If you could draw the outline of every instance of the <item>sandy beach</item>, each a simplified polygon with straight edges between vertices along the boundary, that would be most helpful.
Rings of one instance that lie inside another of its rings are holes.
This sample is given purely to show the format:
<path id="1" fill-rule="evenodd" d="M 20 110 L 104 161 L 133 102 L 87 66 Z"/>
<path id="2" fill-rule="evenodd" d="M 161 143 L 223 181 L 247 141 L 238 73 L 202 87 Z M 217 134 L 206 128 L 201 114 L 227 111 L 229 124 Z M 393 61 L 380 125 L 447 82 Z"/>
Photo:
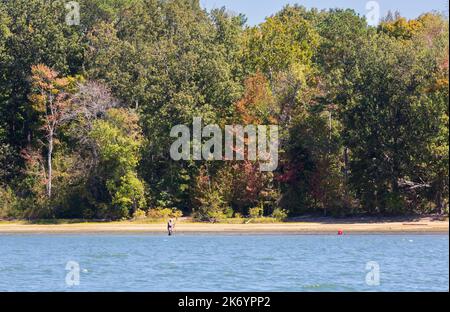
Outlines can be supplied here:
<path id="1" fill-rule="evenodd" d="M 178 222 L 175 229 L 177 233 L 205 233 L 244 234 L 257 233 L 280 234 L 335 234 L 341 230 L 346 234 L 397 233 L 421 233 L 425 234 L 430 233 L 448 233 L 449 229 L 449 221 L 437 221 L 430 218 L 421 218 L 423 219 L 405 220 L 341 219 L 343 220 L 329 219 L 321 219 L 313 221 L 260 224 L 225 224 L 219 223 L 215 224 L 205 223 Z M 62 224 L 29 224 L 22 222 L 0 222 L 0 233 L 44 233 L 49 234 L 82 233 L 166 233 L 166 225 L 162 223 L 116 222 L 104 223 L 84 223 Z"/>

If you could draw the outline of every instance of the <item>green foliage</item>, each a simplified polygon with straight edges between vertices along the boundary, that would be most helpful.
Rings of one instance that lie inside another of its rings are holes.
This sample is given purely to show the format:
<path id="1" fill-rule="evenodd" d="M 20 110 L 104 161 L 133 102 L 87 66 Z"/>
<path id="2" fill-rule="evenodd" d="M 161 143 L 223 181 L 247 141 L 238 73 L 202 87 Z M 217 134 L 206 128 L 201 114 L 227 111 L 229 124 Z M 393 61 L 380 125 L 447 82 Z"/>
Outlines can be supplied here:
<path id="1" fill-rule="evenodd" d="M 17 202 L 17 200 L 15 195 L 11 189 L 11 188 L 7 187 L 7 188 L 0 187 L 0 219 L 1 219 L 14 216 L 14 210 L 16 206 Z"/>
<path id="2" fill-rule="evenodd" d="M 0 125 L 5 124 L 9 145 L 16 150 L 24 148 L 29 142 L 31 134 L 37 127 L 35 117 L 28 108 L 27 99 L 30 92 L 31 65 L 44 64 L 60 73 L 64 76 L 81 70 L 84 46 L 81 41 L 81 33 L 78 27 L 70 26 L 65 23 L 66 10 L 62 1 L 27 0 L 19 0 L 17 1 L 0 1 L 0 120 Z"/>
<path id="3" fill-rule="evenodd" d="M 214 222 L 222 220 L 227 217 L 227 212 L 228 208 L 225 203 L 222 197 L 216 189 L 211 192 L 207 192 L 201 195 L 201 197 L 197 199 L 199 203 L 198 207 L 193 209 L 193 218 L 202 221 L 210 221 Z"/>
<path id="4" fill-rule="evenodd" d="M 287 210 L 281 208 L 277 208 L 272 212 L 271 216 L 277 220 L 279 221 L 283 221 L 288 217 L 288 213 Z"/>
<path id="5" fill-rule="evenodd" d="M 299 78 L 303 78 L 311 65 L 311 60 L 313 55 L 313 51 L 317 48 L 319 37 L 316 31 L 312 26 L 310 22 L 301 15 L 299 10 L 288 8 L 280 13 L 272 17 L 267 18 L 265 22 L 258 26 L 248 30 L 244 38 L 245 41 L 243 54 L 246 62 L 253 71 L 262 71 L 272 81 L 277 73 L 295 69 Z"/>
<path id="6" fill-rule="evenodd" d="M 173 218 L 177 219 L 182 217 L 183 215 L 182 211 L 179 210 L 174 208 L 153 208 L 148 211 L 147 216 L 149 219 L 158 220 L 167 220 L 171 218 Z"/>
<path id="7" fill-rule="evenodd" d="M 117 218 L 125 218 L 135 213 L 129 213 L 145 207 L 146 203 L 144 191 L 144 186 L 141 180 L 136 177 L 134 173 L 128 172 L 126 175 L 121 177 L 118 185 L 114 184 L 111 180 L 107 181 L 107 187 L 109 191 L 112 195 L 112 205 L 114 205 L 117 210 Z"/>
<path id="8" fill-rule="evenodd" d="M 139 149 L 142 143 L 142 137 L 139 131 L 140 130 L 137 124 L 137 115 L 122 109 L 111 109 L 107 114 L 106 119 L 102 120 L 98 120 L 94 122 L 92 130 L 89 137 L 94 140 L 98 147 L 101 159 L 111 175 L 119 178 L 129 171 L 135 169 L 139 161 Z"/>
<path id="9" fill-rule="evenodd" d="M 263 207 L 254 207 L 249 209 L 249 216 L 252 218 L 258 218 L 263 217 L 264 210 Z"/>
<path id="10" fill-rule="evenodd" d="M 104 180 L 106 188 L 111 196 L 111 203 L 114 208 L 106 213 L 109 218 L 118 219 L 125 218 L 133 214 L 136 210 L 144 208 L 146 204 L 144 183 L 137 177 L 136 168 L 140 159 L 140 148 L 142 144 L 142 136 L 137 122 L 139 117 L 134 113 L 123 109 L 118 109 L 112 108 L 106 112 L 106 118 L 94 121 L 92 129 L 89 134 L 90 139 L 94 141 L 99 153 L 100 159 L 99 172 Z"/>
<path id="11" fill-rule="evenodd" d="M 141 220 L 146 218 L 146 212 L 143 210 L 139 209 L 134 212 L 133 217 L 136 220 Z"/>
<path id="12" fill-rule="evenodd" d="M 8 181 L 10 181 L 13 175 L 16 170 L 15 166 L 15 162 L 17 157 L 14 150 L 13 149 L 10 145 L 6 143 L 2 143 L 2 141 L 0 138 L 0 164 L 1 162 L 0 171 L 0 183 L 5 183 Z M 1 137 L 1 132 L 0 134 Z M 1 127 L 0 130 L 1 131 Z"/>
<path id="13" fill-rule="evenodd" d="M 407 183 L 422 188 L 415 166 L 415 157 L 424 153 L 428 149 L 429 135 L 435 137 L 437 128 L 430 128 L 420 122 L 427 120 L 425 111 L 433 107 L 430 101 L 434 93 L 425 91 L 433 80 L 429 79 L 428 65 L 423 57 L 423 46 L 414 42 L 400 42 L 381 34 L 369 38 L 360 48 L 360 52 L 355 57 L 359 66 L 354 68 L 354 74 L 350 77 L 354 92 L 346 99 L 343 117 L 345 129 L 345 140 L 352 152 L 351 171 L 351 182 L 361 199 L 364 206 L 372 213 L 388 213 L 399 210 L 410 195 L 405 187 Z M 438 115 L 445 114 L 444 107 Z"/>
<path id="14" fill-rule="evenodd" d="M 231 207 L 227 207 L 225 210 L 225 214 L 226 218 L 233 218 L 234 212 L 234 211 Z"/>
<path id="15" fill-rule="evenodd" d="M 91 218 L 102 219 L 143 218 L 146 211 L 151 220 L 192 213 L 197 220 L 216 221 L 251 213 L 257 222 L 272 222 L 305 213 L 318 215 L 444 213 L 449 205 L 448 18 L 431 12 L 411 20 L 390 14 L 378 27 L 369 27 L 364 18 L 350 10 L 333 9 L 328 11 L 310 10 L 297 5 L 287 6 L 256 27 L 245 27 L 245 16 L 232 14 L 224 8 L 206 12 L 196 0 L 80 0 L 82 26 L 69 26 L 64 21 L 66 11 L 61 1 L 28 0 L 0 1 L 0 217 L 37 218 Z M 276 124 L 280 126 L 279 168 L 273 173 L 260 173 L 258 161 L 207 162 L 203 161 L 174 162 L 169 156 L 171 127 L 191 123 L 194 116 L 202 117 L 204 124 Z M 263 217 L 262 206 L 273 217 Z M 54 191 L 50 197 L 47 189 L 52 184 Z M 62 108 L 52 112 L 53 103 Z"/>

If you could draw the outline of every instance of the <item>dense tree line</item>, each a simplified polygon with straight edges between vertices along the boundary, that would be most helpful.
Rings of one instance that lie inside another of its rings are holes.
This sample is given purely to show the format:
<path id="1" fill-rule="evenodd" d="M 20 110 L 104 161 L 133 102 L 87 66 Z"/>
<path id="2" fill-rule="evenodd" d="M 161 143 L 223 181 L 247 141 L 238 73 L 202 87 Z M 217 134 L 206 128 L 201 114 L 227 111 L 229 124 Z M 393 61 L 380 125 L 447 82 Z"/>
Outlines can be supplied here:
<path id="1" fill-rule="evenodd" d="M 196 0 L 80 0 L 81 25 L 69 25 L 64 21 L 68 12 L 63 1 L 33 0 L 0 1 L 0 217 L 27 218 L 91 218 L 114 219 L 129 218 L 157 208 L 176 208 L 199 219 L 221 218 L 252 214 L 297 216 L 303 214 L 337 215 L 366 214 L 382 215 L 448 212 L 449 185 L 448 106 L 448 18 L 435 13 L 427 13 L 411 21 L 391 12 L 378 27 L 368 26 L 365 19 L 351 10 L 309 10 L 299 6 L 287 6 L 258 26 L 248 27 L 244 16 L 229 13 L 225 8 L 206 12 Z M 275 124 L 280 126 L 280 164 L 275 172 L 261 172 L 255 161 L 174 161 L 170 159 L 171 129 L 174 125 L 192 123 L 193 117 L 202 117 L 205 124 Z"/>

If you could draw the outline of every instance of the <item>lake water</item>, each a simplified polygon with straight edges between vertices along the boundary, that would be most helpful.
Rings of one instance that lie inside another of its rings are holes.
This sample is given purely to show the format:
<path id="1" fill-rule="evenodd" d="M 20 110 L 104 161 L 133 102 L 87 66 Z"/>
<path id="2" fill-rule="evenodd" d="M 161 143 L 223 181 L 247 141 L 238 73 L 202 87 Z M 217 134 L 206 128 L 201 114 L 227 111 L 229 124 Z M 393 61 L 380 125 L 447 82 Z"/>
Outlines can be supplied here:
<path id="1" fill-rule="evenodd" d="M 449 291 L 449 235 L 350 235 L 346 236 L 316 235 L 180 235 L 170 237 L 159 235 L 0 235 L 0 291 Z"/>

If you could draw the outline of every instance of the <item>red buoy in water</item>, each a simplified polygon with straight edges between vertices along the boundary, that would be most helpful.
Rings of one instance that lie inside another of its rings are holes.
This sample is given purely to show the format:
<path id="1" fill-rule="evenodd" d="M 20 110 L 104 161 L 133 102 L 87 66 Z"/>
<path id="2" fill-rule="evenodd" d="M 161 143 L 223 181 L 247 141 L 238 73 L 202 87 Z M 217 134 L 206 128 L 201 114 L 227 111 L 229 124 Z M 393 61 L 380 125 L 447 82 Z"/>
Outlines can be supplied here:
<path id="1" fill-rule="evenodd" d="M 344 234 L 343 230 L 338 230 L 338 235 L 343 235 Z"/>

